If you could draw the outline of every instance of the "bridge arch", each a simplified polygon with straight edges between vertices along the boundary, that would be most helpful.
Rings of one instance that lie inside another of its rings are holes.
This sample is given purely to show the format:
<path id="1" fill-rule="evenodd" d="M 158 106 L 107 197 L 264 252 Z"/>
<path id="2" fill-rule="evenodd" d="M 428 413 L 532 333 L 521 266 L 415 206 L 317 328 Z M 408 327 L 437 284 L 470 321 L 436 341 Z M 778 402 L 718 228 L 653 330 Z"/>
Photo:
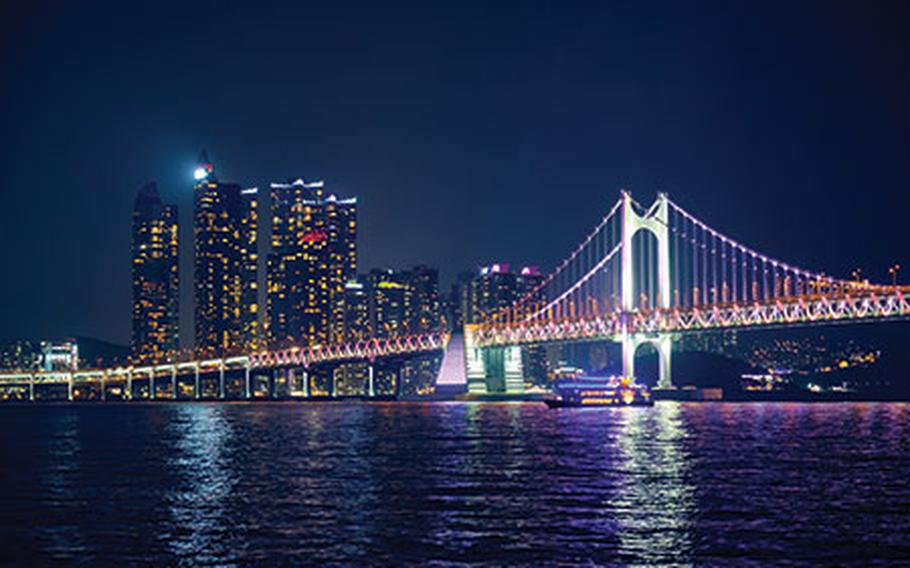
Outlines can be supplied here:
<path id="1" fill-rule="evenodd" d="M 658 359 L 658 388 L 672 388 L 671 361 L 672 340 L 669 334 L 654 335 L 628 334 L 622 338 L 622 350 L 623 376 L 635 377 L 635 355 L 639 347 L 646 344 L 651 345 L 657 353 Z"/>

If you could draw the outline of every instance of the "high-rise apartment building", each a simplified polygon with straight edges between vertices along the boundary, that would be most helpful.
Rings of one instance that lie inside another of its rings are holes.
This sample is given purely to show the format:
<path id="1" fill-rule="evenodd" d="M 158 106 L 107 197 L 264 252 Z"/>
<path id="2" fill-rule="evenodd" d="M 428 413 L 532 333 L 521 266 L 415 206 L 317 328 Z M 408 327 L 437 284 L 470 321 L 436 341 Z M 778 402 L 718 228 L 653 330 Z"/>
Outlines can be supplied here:
<path id="1" fill-rule="evenodd" d="M 412 305 L 410 331 L 414 333 L 426 333 L 439 330 L 443 325 L 442 311 L 440 300 L 438 270 L 421 265 L 415 267 L 410 274 L 410 282 L 412 290 L 411 301 Z"/>
<path id="2" fill-rule="evenodd" d="M 220 182 L 217 178 L 204 151 L 194 174 L 196 179 L 194 221 L 195 267 L 195 347 L 199 356 L 218 355 L 245 352 L 258 347 L 257 250 L 258 195 L 256 189 L 244 190 L 237 184 Z"/>
<path id="3" fill-rule="evenodd" d="M 390 269 L 375 269 L 370 271 L 368 279 L 371 293 L 371 327 L 375 337 L 380 338 L 391 338 L 407 335 L 413 318 L 412 291 L 410 274 Z"/>
<path id="4" fill-rule="evenodd" d="M 179 350 L 179 282 L 178 223 L 177 206 L 162 204 L 155 182 L 142 187 L 136 198 L 132 216 L 132 322 L 131 349 L 132 357 L 138 361 L 161 361 Z"/>
<path id="5" fill-rule="evenodd" d="M 345 306 L 346 284 L 356 278 L 357 266 L 356 236 L 357 232 L 357 198 L 343 199 L 326 192 L 323 181 L 311 182 L 298 179 L 291 183 L 271 183 L 271 251 L 268 257 L 267 280 L 267 331 L 270 346 L 275 348 L 292 345 L 311 345 L 343 342 L 346 334 L 346 313 Z"/>
<path id="6" fill-rule="evenodd" d="M 512 272 L 508 263 L 498 263 L 482 267 L 478 275 L 467 285 L 463 288 L 464 298 L 464 317 L 466 323 L 475 323 L 483 321 L 527 298 L 538 289 L 544 278 L 537 266 L 524 266 L 519 271 Z"/>
<path id="7" fill-rule="evenodd" d="M 360 341 L 371 338 L 373 334 L 371 322 L 371 297 L 370 288 L 366 278 L 359 277 L 345 284 L 345 342 L 351 342 Z"/>

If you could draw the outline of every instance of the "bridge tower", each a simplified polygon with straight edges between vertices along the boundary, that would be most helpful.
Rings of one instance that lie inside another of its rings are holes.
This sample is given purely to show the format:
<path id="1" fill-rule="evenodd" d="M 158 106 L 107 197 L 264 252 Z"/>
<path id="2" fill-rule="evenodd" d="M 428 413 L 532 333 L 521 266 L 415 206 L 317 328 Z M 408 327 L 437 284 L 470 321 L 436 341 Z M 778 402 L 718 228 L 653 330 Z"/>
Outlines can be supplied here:
<path id="1" fill-rule="evenodd" d="M 671 388 L 671 352 L 672 342 L 670 334 L 632 334 L 628 331 L 630 315 L 636 310 L 634 292 L 634 277 L 637 268 L 633 248 L 633 238 L 641 229 L 650 232 L 657 240 L 657 263 L 658 307 L 665 309 L 671 306 L 669 211 L 669 203 L 666 193 L 658 193 L 657 199 L 650 209 L 641 215 L 636 212 L 630 193 L 623 190 L 621 209 L 621 305 L 623 313 L 622 332 L 619 340 L 622 345 L 622 357 L 623 375 L 634 376 L 635 352 L 642 343 L 649 343 L 657 350 L 659 362 L 658 388 Z"/>

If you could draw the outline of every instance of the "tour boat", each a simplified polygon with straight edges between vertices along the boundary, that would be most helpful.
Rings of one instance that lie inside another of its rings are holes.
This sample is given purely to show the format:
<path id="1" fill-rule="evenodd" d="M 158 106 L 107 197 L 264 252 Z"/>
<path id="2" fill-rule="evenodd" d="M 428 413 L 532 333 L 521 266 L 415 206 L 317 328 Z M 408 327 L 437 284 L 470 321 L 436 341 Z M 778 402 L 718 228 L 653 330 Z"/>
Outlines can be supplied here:
<path id="1" fill-rule="evenodd" d="M 600 406 L 652 406 L 654 403 L 649 389 L 644 385 L 636 383 L 633 377 L 582 377 L 557 381 L 552 396 L 543 399 L 550 408 Z"/>

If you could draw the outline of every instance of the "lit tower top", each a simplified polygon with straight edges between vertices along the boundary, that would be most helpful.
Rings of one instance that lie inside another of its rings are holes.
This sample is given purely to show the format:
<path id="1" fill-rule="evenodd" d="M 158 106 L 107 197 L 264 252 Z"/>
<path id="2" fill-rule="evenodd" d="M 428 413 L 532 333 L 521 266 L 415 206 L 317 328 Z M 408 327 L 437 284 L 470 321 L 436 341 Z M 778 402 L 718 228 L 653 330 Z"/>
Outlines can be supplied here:
<path id="1" fill-rule="evenodd" d="M 201 182 L 206 179 L 212 176 L 213 168 L 205 150 L 202 150 L 197 161 L 197 165 L 194 171 L 194 177 L 197 182 Z"/>

